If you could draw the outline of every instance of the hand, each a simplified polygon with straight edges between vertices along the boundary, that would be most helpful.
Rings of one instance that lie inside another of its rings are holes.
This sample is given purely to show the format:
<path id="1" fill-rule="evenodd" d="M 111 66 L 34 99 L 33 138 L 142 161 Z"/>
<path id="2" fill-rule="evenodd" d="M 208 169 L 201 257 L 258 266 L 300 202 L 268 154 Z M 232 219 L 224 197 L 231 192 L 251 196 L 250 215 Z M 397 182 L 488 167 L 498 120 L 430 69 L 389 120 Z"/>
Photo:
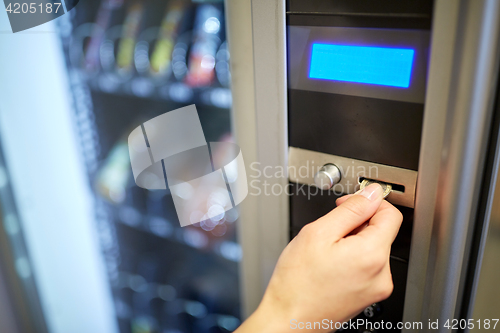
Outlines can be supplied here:
<path id="1" fill-rule="evenodd" d="M 368 305 L 386 299 L 392 292 L 393 286 L 389 263 L 391 245 L 399 230 L 402 220 L 402 214 L 393 206 L 382 198 L 383 193 L 381 185 L 372 184 L 356 194 L 342 197 L 337 200 L 338 207 L 316 221 L 305 226 L 282 252 L 262 301 L 255 313 L 237 329 L 236 333 L 257 332 L 294 332 L 293 323 L 322 322 L 325 318 L 329 322 L 343 322 L 357 315 Z M 307 332 L 327 332 L 331 330 L 318 328 Z"/>

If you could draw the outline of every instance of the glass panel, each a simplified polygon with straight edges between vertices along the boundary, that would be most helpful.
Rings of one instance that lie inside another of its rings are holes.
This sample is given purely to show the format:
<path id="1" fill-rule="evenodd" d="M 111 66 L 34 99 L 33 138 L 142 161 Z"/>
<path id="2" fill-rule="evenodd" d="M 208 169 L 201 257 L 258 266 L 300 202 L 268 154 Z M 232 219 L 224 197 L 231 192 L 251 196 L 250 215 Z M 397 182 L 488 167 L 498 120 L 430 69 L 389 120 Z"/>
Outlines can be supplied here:
<path id="1" fill-rule="evenodd" d="M 1 144 L 5 161 L 0 167 L 0 187 L 9 185 L 13 199 L 1 202 L 3 227 L 14 248 L 20 236 L 26 248 L 12 251 L 19 280 L 34 279 L 34 287 L 28 290 L 28 302 L 39 301 L 48 330 L 52 333 L 82 332 L 160 332 L 164 333 L 233 331 L 240 323 L 238 272 L 241 250 L 236 240 L 235 224 L 239 212 L 231 210 L 215 223 L 198 223 L 184 227 L 180 225 L 169 190 L 146 190 L 135 185 L 126 138 L 133 130 L 153 117 L 195 103 L 206 142 L 232 142 L 230 111 L 231 104 L 229 54 L 225 40 L 223 1 L 155 0 L 86 0 L 78 3 L 71 11 L 55 20 L 21 34 L 1 34 L 0 122 Z M 1 28 L 9 30 L 7 18 L 0 17 Z M 215 150 L 210 152 L 216 164 L 217 154 Z"/>

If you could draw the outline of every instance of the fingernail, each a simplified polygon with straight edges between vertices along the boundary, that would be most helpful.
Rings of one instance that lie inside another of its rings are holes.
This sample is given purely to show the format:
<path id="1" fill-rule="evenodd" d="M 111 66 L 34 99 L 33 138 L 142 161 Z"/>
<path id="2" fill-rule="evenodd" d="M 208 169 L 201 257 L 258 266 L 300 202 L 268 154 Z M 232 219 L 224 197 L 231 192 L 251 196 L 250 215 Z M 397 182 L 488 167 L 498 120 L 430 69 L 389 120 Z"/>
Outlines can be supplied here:
<path id="1" fill-rule="evenodd" d="M 381 185 L 376 183 L 373 183 L 363 189 L 359 194 L 365 197 L 371 201 L 375 200 L 383 195 L 383 189 Z"/>

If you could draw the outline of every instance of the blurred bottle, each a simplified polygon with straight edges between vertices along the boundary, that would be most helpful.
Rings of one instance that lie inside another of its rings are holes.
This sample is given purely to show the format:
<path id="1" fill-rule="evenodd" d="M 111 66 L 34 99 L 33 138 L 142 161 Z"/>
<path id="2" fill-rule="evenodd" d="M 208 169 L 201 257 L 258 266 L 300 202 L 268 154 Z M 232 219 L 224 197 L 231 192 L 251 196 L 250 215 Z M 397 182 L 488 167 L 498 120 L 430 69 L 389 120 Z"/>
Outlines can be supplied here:
<path id="1" fill-rule="evenodd" d="M 120 140 L 114 145 L 109 154 L 100 166 L 96 175 L 96 180 L 95 184 L 97 192 L 107 200 L 115 204 L 120 204 L 125 200 L 126 192 L 131 176 L 130 161 L 127 142 L 124 139 Z"/>
<path id="2" fill-rule="evenodd" d="M 181 25 L 186 9 L 186 2 L 182 0 L 177 0 L 171 2 L 167 8 L 164 18 L 162 22 L 157 41 L 154 48 L 151 58 L 150 71 L 152 75 L 158 75 L 162 76 L 166 73 L 170 66 L 174 44 L 180 29 Z"/>
<path id="3" fill-rule="evenodd" d="M 99 67 L 99 51 L 105 35 L 106 29 L 120 21 L 123 15 L 123 0 L 103 0 L 98 10 L 96 19 L 86 51 L 85 58 L 85 69 L 90 72 L 96 71 Z"/>
<path id="4" fill-rule="evenodd" d="M 131 321 L 131 332 L 134 333 L 159 333 L 157 321 L 155 318 L 149 316 L 143 315 L 139 316 L 135 316 Z"/>
<path id="5" fill-rule="evenodd" d="M 197 7 L 193 32 L 194 40 L 189 57 L 189 67 L 185 82 L 190 86 L 194 87 L 207 86 L 211 85 L 215 77 L 215 59 L 218 48 L 221 42 L 219 37 L 221 32 L 222 11 L 219 6 L 212 4 L 204 4 Z"/>
<path id="6" fill-rule="evenodd" d="M 216 68 L 217 77 L 220 83 L 224 87 L 229 87 L 231 78 L 230 73 L 230 68 L 229 64 L 230 56 L 226 41 L 222 43 L 216 56 L 216 65 L 215 70 Z"/>
<path id="7" fill-rule="evenodd" d="M 134 57 L 134 50 L 137 37 L 139 33 L 141 21 L 143 15 L 144 5 L 143 1 L 136 1 L 129 7 L 123 26 L 121 38 L 118 44 L 117 56 L 116 61 L 116 66 L 119 72 L 124 73 L 129 73 L 132 69 Z"/>

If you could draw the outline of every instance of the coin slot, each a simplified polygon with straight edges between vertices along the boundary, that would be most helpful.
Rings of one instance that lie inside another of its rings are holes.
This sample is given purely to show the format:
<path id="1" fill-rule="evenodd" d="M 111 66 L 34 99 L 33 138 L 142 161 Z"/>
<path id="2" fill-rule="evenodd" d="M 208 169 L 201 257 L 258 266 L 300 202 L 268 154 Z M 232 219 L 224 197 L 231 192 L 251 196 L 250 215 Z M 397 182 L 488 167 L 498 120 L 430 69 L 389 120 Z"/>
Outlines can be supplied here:
<path id="1" fill-rule="evenodd" d="M 361 183 L 364 179 L 371 180 L 378 182 L 384 182 L 382 183 L 390 184 L 392 187 L 392 191 L 395 191 L 403 193 L 405 192 L 405 186 L 403 185 L 393 183 L 382 181 L 377 180 L 364 177 L 359 177 L 359 183 Z"/>

